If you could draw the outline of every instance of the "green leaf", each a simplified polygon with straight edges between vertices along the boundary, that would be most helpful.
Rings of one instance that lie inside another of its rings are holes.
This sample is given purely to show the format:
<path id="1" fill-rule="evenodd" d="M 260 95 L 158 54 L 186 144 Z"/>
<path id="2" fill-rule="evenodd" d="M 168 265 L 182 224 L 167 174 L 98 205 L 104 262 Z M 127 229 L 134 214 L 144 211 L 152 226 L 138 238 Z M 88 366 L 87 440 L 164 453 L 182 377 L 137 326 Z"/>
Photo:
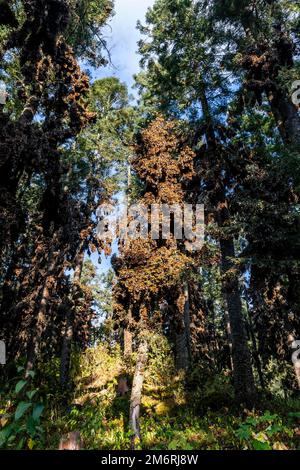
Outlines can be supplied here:
<path id="1" fill-rule="evenodd" d="M 37 390 L 33 390 L 26 392 L 27 397 L 31 400 L 32 400 L 32 399 L 37 392 Z"/>
<path id="2" fill-rule="evenodd" d="M 175 440 L 174 440 L 170 442 L 167 448 L 169 450 L 177 450 L 178 444 L 179 443 Z"/>
<path id="3" fill-rule="evenodd" d="M 27 421 L 26 427 L 27 431 L 28 432 L 30 436 L 34 437 L 36 433 L 36 423 L 33 418 L 34 417 L 30 416 L 29 417 Z"/>
<path id="4" fill-rule="evenodd" d="M 300 419 L 300 412 L 292 412 L 288 413 L 288 416 L 292 418 Z"/>
<path id="5" fill-rule="evenodd" d="M 31 403 L 21 402 L 20 402 L 17 407 L 15 414 L 15 421 L 19 420 L 24 414 L 31 406 L 32 405 Z"/>
<path id="6" fill-rule="evenodd" d="M 6 440 L 3 434 L 3 431 L 0 431 L 0 448 L 4 446 Z"/>
<path id="7" fill-rule="evenodd" d="M 275 425 L 270 425 L 266 430 L 266 434 L 267 432 L 268 436 L 273 436 L 273 435 L 278 433 L 282 431 L 283 431 L 283 426 L 282 426 L 278 424 L 273 424 Z"/>
<path id="8" fill-rule="evenodd" d="M 34 378 L 35 374 L 35 372 L 31 370 L 29 372 L 28 370 L 26 374 L 28 375 L 26 376 L 31 376 L 29 377 Z"/>
<path id="9" fill-rule="evenodd" d="M 11 424 L 10 424 L 0 431 L 0 447 L 2 447 L 7 441 L 11 435 L 14 430 L 14 426 L 12 422 Z"/>
<path id="10" fill-rule="evenodd" d="M 44 405 L 42 404 L 38 404 L 36 405 L 35 406 L 32 414 L 32 418 L 36 421 L 38 421 L 44 409 Z"/>
<path id="11" fill-rule="evenodd" d="M 270 421 L 272 422 L 279 419 L 279 416 L 277 414 L 271 415 L 269 411 L 266 411 L 262 417 L 260 419 L 261 422 L 266 421 Z"/>
<path id="12" fill-rule="evenodd" d="M 27 383 L 27 381 L 25 380 L 20 380 L 16 385 L 15 389 L 15 393 L 18 394 L 24 387 Z"/>
<path id="13" fill-rule="evenodd" d="M 256 440 L 253 440 L 252 443 L 254 450 L 272 450 L 272 448 L 269 444 L 269 443 Z"/>
<path id="14" fill-rule="evenodd" d="M 236 432 L 237 437 L 242 440 L 246 440 L 250 438 L 251 434 L 251 432 L 250 428 L 246 425 L 241 425 L 241 426 Z"/>
<path id="15" fill-rule="evenodd" d="M 17 450 L 21 450 L 23 447 L 25 440 L 24 436 L 19 442 L 17 446 Z"/>

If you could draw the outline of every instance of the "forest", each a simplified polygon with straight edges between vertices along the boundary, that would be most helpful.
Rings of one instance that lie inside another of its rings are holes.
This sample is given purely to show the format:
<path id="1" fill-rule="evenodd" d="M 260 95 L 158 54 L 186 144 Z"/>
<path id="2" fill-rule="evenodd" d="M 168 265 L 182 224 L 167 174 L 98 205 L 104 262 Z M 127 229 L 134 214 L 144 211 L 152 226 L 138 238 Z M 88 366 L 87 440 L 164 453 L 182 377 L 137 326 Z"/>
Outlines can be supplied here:
<path id="1" fill-rule="evenodd" d="M 246 450 L 300 451 L 300 0 L 148 0 L 146 16 L 136 24 L 139 40 L 134 49 L 140 63 L 132 88 L 117 74 L 108 36 L 117 37 L 112 21 L 118 14 L 117 3 L 126 3 L 129 17 L 134 11 L 129 0 L 0 0 L 0 450 L 142 450 L 153 451 Z M 125 212 L 128 217 L 113 223 L 114 211 Z"/>

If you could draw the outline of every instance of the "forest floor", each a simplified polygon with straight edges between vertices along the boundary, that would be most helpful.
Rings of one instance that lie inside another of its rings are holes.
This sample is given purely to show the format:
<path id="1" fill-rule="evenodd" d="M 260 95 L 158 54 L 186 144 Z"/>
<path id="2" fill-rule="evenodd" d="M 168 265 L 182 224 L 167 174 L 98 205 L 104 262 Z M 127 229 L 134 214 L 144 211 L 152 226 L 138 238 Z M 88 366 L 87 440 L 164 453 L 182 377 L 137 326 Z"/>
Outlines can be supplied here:
<path id="1" fill-rule="evenodd" d="M 279 450 L 300 449 L 300 402 L 299 398 L 272 396 L 261 393 L 255 411 L 235 407 L 231 378 L 228 372 L 203 376 L 204 371 L 194 369 L 189 377 L 175 371 L 172 358 L 167 347 L 162 342 L 150 357 L 145 377 L 141 413 L 141 441 L 137 448 L 148 450 Z M 134 361 L 125 365 L 118 347 L 113 351 L 102 345 L 73 356 L 73 387 L 68 397 L 68 404 L 64 405 L 64 396 L 58 393 L 59 361 L 41 366 L 30 386 L 34 390 L 28 391 L 23 381 L 15 378 L 10 385 L 2 387 L 0 411 L 1 418 L 0 447 L 8 448 L 57 449 L 62 436 L 72 431 L 80 431 L 85 449 L 106 450 L 130 450 L 131 437 L 128 420 L 129 410 L 130 388 Z M 35 402 L 34 409 L 42 410 L 39 400 L 43 403 L 43 410 L 38 427 L 33 425 L 32 416 L 23 403 L 30 400 Z M 119 377 L 126 377 L 128 390 L 122 397 L 118 393 Z M 19 419 L 10 421 L 9 415 L 16 417 L 19 412 Z"/>

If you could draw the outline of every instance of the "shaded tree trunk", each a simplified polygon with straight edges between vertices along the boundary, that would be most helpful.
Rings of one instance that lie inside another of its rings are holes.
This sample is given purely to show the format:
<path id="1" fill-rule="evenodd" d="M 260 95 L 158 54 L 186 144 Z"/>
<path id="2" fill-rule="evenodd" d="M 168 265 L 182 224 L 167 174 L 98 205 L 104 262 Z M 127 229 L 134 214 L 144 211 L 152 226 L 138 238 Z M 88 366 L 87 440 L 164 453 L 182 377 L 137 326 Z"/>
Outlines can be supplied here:
<path id="1" fill-rule="evenodd" d="M 300 359 L 298 359 L 294 364 L 295 376 L 297 381 L 298 389 L 299 391 L 300 389 Z"/>
<path id="2" fill-rule="evenodd" d="M 48 285 L 49 278 L 47 276 L 42 292 L 42 297 L 40 303 L 39 309 L 37 315 L 36 325 L 35 326 L 34 333 L 31 337 L 27 358 L 26 375 L 28 375 L 28 372 L 32 370 L 40 351 L 41 341 L 43 333 L 46 327 L 47 319 L 47 314 L 48 304 L 50 297 L 50 291 Z"/>
<path id="3" fill-rule="evenodd" d="M 248 327 L 252 343 L 253 349 L 253 357 L 258 375 L 260 383 L 262 388 L 265 389 L 265 382 L 264 377 L 261 360 L 259 353 L 258 347 L 252 320 L 251 315 L 249 311 L 249 302 L 247 294 L 245 294 L 245 299 L 247 311 L 248 323 Z"/>
<path id="4" fill-rule="evenodd" d="M 66 388 L 69 382 L 70 361 L 71 355 L 71 351 L 73 336 L 74 310 L 74 306 L 68 305 L 65 314 L 65 329 L 62 344 L 61 355 L 60 378 L 60 383 L 62 388 Z M 75 270 L 74 271 L 73 286 L 72 293 L 75 294 L 78 287 L 79 287 L 81 276 L 84 259 L 84 250 L 82 246 L 77 257 Z M 74 294 L 72 297 L 74 298 Z"/>
<path id="5" fill-rule="evenodd" d="M 298 344 L 297 339 L 293 333 L 288 334 L 288 344 L 292 350 L 293 356 L 292 354 L 292 358 L 294 366 L 295 378 L 298 389 L 299 391 L 300 389 L 300 358 L 299 360 L 300 354 L 300 343 L 298 347 Z"/>
<path id="6" fill-rule="evenodd" d="M 10 315 L 9 315 L 12 302 L 16 298 L 15 291 L 16 287 L 13 279 L 15 271 L 17 268 L 18 258 L 18 254 L 16 250 L 12 254 L 9 265 L 5 274 L 1 288 L 1 294 L 0 317 L 0 331 L 3 332 L 5 327 L 11 327 L 9 320 Z"/>
<path id="7" fill-rule="evenodd" d="M 123 353 L 125 358 L 131 357 L 133 349 L 133 340 L 132 333 L 130 329 L 130 325 L 132 318 L 132 307 L 130 306 L 128 310 L 127 319 L 127 325 L 124 327 L 123 332 Z"/>
<path id="8" fill-rule="evenodd" d="M 235 272 L 235 267 L 232 260 L 235 256 L 234 242 L 233 239 L 220 239 L 221 253 L 221 266 L 223 277 L 223 290 L 225 294 L 230 322 L 232 343 L 232 355 L 233 367 L 234 383 L 236 398 L 240 403 L 244 403 L 251 407 L 254 403 L 255 397 L 255 387 L 253 373 L 251 363 L 251 357 L 247 342 L 247 338 L 244 321 L 242 314 L 242 306 L 239 288 L 238 276 Z"/>
<path id="9" fill-rule="evenodd" d="M 239 285 L 238 275 L 232 260 L 235 258 L 234 238 L 226 238 L 221 236 L 220 241 L 222 281 L 223 290 L 227 306 L 230 324 L 232 344 L 232 356 L 234 383 L 236 399 L 239 403 L 245 403 L 249 406 L 253 405 L 255 398 L 255 387 L 253 373 L 251 363 L 251 357 L 247 342 L 247 337 L 242 312 L 242 306 Z M 199 96 L 207 128 L 206 133 L 207 137 L 208 157 L 208 165 L 209 169 L 218 162 L 218 154 L 220 150 L 216 136 L 214 125 L 209 105 L 206 94 L 206 86 L 204 82 L 200 80 L 199 92 Z M 222 230 L 224 225 L 229 226 L 230 218 L 226 196 L 226 190 L 220 173 L 218 181 L 212 180 L 211 184 L 215 189 L 212 199 L 216 212 L 216 217 L 219 228 Z"/>
<path id="10" fill-rule="evenodd" d="M 124 340 L 124 356 L 126 357 L 130 357 L 132 354 L 132 335 L 131 331 L 127 328 L 125 328 L 123 333 L 124 337 L 123 342 Z"/>
<path id="11" fill-rule="evenodd" d="M 30 340 L 28 346 L 26 372 L 27 377 L 29 372 L 33 369 L 37 358 L 40 352 L 42 337 L 47 325 L 47 316 L 48 306 L 51 295 L 51 291 L 53 288 L 53 277 L 55 269 L 58 263 L 59 258 L 59 254 L 54 252 L 54 246 L 56 238 L 54 235 L 52 242 L 52 247 L 49 254 L 49 259 L 47 273 L 43 285 L 41 294 L 41 298 L 39 302 L 36 316 L 36 320 Z"/>
<path id="12" fill-rule="evenodd" d="M 295 373 L 297 381 L 298 386 L 298 390 L 300 390 L 300 360 L 298 360 L 294 365 Z"/>
<path id="13" fill-rule="evenodd" d="M 137 355 L 137 359 L 132 388 L 130 402 L 130 414 L 129 419 L 130 425 L 130 429 L 132 433 L 131 444 L 132 449 L 134 450 L 137 442 L 141 439 L 139 418 L 140 416 L 140 411 L 142 391 L 144 379 L 144 374 L 147 361 L 148 357 L 148 343 L 146 339 L 147 332 L 145 332 L 141 335 Z"/>
<path id="14" fill-rule="evenodd" d="M 175 354 L 176 370 L 186 370 L 190 367 L 191 359 L 191 349 L 190 316 L 189 288 L 187 283 L 185 283 L 184 288 L 185 303 L 184 305 L 183 320 L 182 331 L 175 333 Z"/>
<path id="15" fill-rule="evenodd" d="M 230 362 L 230 366 L 232 371 L 233 371 L 233 355 L 232 350 L 233 352 L 232 341 L 232 337 L 230 321 L 229 315 L 227 309 L 226 310 L 224 315 L 226 334 L 227 334 L 227 338 L 229 350 L 230 358 L 229 357 Z"/>
<path id="16" fill-rule="evenodd" d="M 289 273 L 289 283 L 288 296 L 290 307 L 289 316 L 286 322 L 286 329 L 288 333 L 288 345 L 293 348 L 293 353 L 297 349 L 297 345 L 295 350 L 292 345 L 295 341 L 300 340 L 300 336 L 296 334 L 300 329 L 299 321 L 300 317 L 300 272 L 294 273 Z M 298 388 L 300 391 L 300 359 L 295 362 L 295 358 L 293 356 L 294 369 Z M 297 356 L 300 357 L 300 355 Z"/>
<path id="17" fill-rule="evenodd" d="M 286 96 L 284 92 L 279 91 L 276 93 L 269 92 L 268 97 L 271 109 L 277 124 L 279 130 L 283 140 L 287 144 L 292 144 L 299 148 L 300 144 L 300 116 L 298 110 L 294 104 L 289 96 Z"/>

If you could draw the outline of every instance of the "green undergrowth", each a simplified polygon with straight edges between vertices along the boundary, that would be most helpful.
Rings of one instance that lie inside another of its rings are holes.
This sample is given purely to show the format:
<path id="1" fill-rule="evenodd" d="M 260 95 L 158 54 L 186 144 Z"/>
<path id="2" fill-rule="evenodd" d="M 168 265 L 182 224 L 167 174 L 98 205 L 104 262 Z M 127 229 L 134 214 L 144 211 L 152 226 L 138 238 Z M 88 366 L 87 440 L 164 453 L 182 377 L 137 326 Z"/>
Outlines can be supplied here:
<path id="1" fill-rule="evenodd" d="M 141 449 L 178 450 L 230 450 L 234 449 L 267 450 L 277 450 L 300 449 L 300 399 L 260 393 L 255 411 L 234 406 L 234 396 L 229 371 L 220 372 L 205 370 L 200 367 L 194 367 L 189 375 L 176 373 L 169 344 L 158 335 L 152 341 L 145 379 L 141 412 Z M 59 361 L 41 365 L 28 382 L 24 383 L 22 377 L 23 369 L 19 367 L 16 378 L 2 384 L 0 399 L 0 447 L 5 448 L 38 449 L 57 449 L 62 435 L 75 430 L 81 432 L 85 449 L 126 450 L 130 448 L 130 433 L 128 428 L 129 394 L 118 396 L 118 378 L 126 377 L 130 388 L 134 367 L 135 357 L 124 363 L 120 349 L 100 345 L 80 354 L 74 350 L 72 360 L 72 385 L 67 395 L 59 392 L 58 382 L 59 374 Z"/>

